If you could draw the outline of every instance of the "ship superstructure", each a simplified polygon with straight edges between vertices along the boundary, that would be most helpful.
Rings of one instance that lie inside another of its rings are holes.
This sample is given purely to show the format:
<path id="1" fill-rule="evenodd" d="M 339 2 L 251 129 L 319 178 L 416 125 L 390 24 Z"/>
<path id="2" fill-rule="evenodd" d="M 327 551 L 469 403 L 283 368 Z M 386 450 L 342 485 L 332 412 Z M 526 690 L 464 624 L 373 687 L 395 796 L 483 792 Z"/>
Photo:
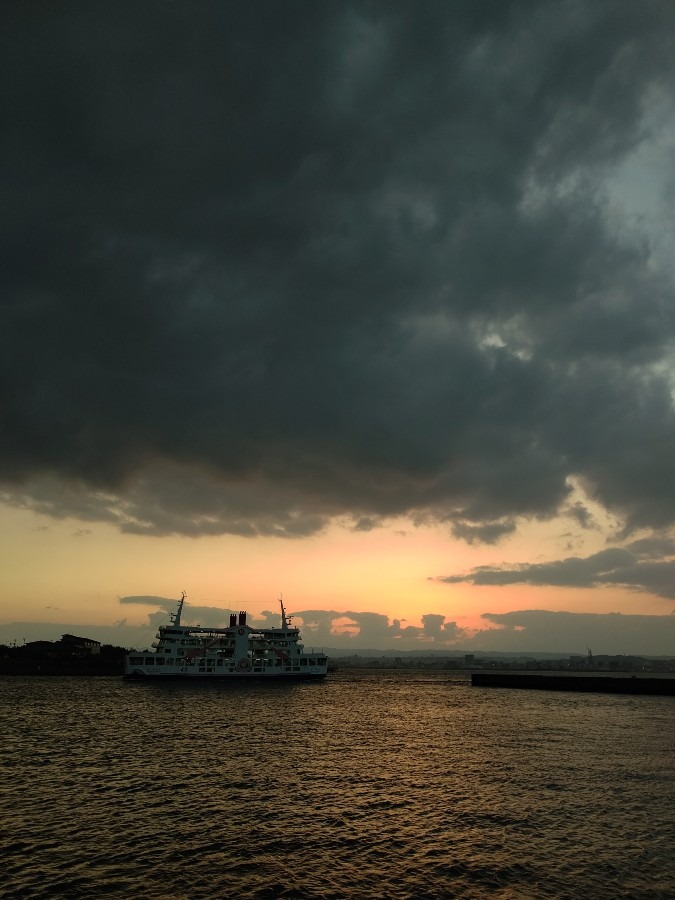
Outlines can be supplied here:
<path id="1" fill-rule="evenodd" d="M 160 625 L 152 651 L 132 652 L 125 658 L 125 677 L 130 678 L 194 678 L 211 679 L 234 678 L 323 678 L 328 672 L 328 659 L 322 651 L 305 651 L 298 628 L 294 627 L 281 598 L 281 627 L 253 627 L 247 623 L 247 612 L 231 613 L 228 628 L 217 628 L 183 625 L 181 620 L 186 596 L 183 592 L 176 612 L 171 614 L 171 624 Z"/>

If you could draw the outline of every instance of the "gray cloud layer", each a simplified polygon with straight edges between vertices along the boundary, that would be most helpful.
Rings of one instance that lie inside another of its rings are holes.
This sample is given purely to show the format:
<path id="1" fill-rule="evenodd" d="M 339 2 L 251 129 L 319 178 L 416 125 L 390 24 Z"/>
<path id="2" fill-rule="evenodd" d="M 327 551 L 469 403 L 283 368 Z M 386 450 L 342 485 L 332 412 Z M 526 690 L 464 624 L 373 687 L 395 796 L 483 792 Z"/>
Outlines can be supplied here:
<path id="1" fill-rule="evenodd" d="M 296 613 L 306 647 L 331 647 L 346 652 L 360 653 L 365 650 L 393 651 L 470 652 L 474 651 L 515 653 L 546 652 L 562 654 L 585 653 L 588 646 L 597 654 L 662 655 L 672 657 L 675 638 L 675 615 L 653 616 L 556 612 L 539 610 L 523 610 L 500 614 L 485 613 L 482 617 L 486 626 L 476 631 L 466 630 L 439 614 L 422 615 L 422 627 L 406 626 L 381 614 L 369 612 L 329 610 L 303 610 Z M 0 643 L 41 639 L 57 639 L 62 633 L 76 633 L 121 646 L 149 647 L 159 624 L 168 622 L 168 613 L 176 608 L 175 600 L 150 596 L 119 597 L 121 604 L 145 606 L 157 610 L 149 613 L 147 626 L 132 626 L 124 618 L 110 626 L 24 622 L 0 623 Z M 184 611 L 184 623 L 215 627 L 227 626 L 229 620 L 229 610 L 202 604 L 187 604 Z M 250 624 L 279 626 L 279 613 L 266 610 L 249 618 Z"/>
<path id="2" fill-rule="evenodd" d="M 538 648 L 564 650 L 575 654 L 584 653 L 587 648 L 597 654 L 660 655 L 672 657 L 675 638 L 675 616 L 647 616 L 637 615 L 574 613 L 540 610 L 526 610 L 500 614 L 484 614 L 485 622 L 496 626 L 495 630 L 481 630 L 476 637 L 477 648 L 484 650 L 524 650 Z"/>
<path id="3" fill-rule="evenodd" d="M 549 516 L 568 501 L 570 476 L 631 527 L 670 525 L 675 518 L 675 426 L 667 367 L 673 334 L 673 293 L 650 222 L 631 223 L 611 206 L 610 187 L 630 153 L 658 138 L 658 111 L 672 92 L 675 8 L 669 3 L 610 0 L 433 4 L 321 2 L 107 4 L 88 2 L 8 4 L 3 9 L 5 48 L 0 60 L 4 133 L 0 148 L 3 265 L 0 269 L 0 472 L 7 501 L 144 533 L 307 535 L 336 515 L 361 523 L 400 513 L 446 520 L 467 540 L 499 540 L 523 516 Z"/>
<path id="4" fill-rule="evenodd" d="M 593 588 L 601 586 L 619 586 L 642 592 L 648 592 L 664 598 L 675 599 L 675 541 L 668 538 L 649 538 L 635 541 L 624 547 L 607 548 L 586 558 L 574 557 L 534 564 L 521 564 L 512 568 L 505 566 L 478 566 L 468 573 L 438 577 L 438 581 L 449 584 L 468 583 L 479 585 L 495 585 L 522 584 L 576 588 Z"/>

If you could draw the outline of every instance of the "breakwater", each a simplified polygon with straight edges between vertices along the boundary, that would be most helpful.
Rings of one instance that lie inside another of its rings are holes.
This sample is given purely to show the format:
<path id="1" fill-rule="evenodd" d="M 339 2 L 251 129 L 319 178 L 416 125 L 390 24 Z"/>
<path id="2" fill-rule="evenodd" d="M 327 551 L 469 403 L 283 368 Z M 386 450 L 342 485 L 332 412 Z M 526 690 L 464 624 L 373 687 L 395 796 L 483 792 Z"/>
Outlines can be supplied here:
<path id="1" fill-rule="evenodd" d="M 606 676 L 542 675 L 491 673 L 471 673 L 471 686 L 540 690 L 615 693 L 675 696 L 675 679 L 663 678 Z"/>

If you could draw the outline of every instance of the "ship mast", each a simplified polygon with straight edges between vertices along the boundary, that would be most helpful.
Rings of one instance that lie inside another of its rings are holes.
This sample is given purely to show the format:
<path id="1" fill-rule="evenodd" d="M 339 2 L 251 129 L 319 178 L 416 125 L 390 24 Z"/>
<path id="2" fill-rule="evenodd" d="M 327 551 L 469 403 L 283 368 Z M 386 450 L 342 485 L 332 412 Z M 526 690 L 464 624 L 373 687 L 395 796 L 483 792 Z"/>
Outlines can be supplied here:
<path id="1" fill-rule="evenodd" d="M 279 599 L 281 610 L 281 624 L 283 631 L 287 630 L 288 626 L 288 622 L 286 616 L 282 595 L 281 594 Z"/>
<path id="2" fill-rule="evenodd" d="M 172 625 L 176 626 L 180 626 L 181 615 L 186 595 L 187 594 L 183 590 L 178 606 L 176 613 L 170 613 Z"/>

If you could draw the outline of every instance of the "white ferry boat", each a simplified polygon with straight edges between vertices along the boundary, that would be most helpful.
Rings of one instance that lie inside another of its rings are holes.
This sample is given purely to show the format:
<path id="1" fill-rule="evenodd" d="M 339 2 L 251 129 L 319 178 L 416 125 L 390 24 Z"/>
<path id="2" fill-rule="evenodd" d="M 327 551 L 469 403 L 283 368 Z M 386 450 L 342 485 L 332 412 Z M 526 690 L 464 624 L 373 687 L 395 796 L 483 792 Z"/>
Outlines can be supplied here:
<path id="1" fill-rule="evenodd" d="M 176 612 L 171 614 L 171 624 L 160 626 L 156 640 L 152 645 L 154 652 L 132 652 L 125 657 L 125 677 L 131 679 L 194 679 L 315 679 L 325 677 L 328 671 L 328 659 L 322 651 L 306 652 L 300 640 L 299 628 L 293 626 L 281 600 L 281 628 L 253 627 L 247 624 L 245 612 L 231 613 L 229 628 L 216 628 L 182 625 L 181 618 L 186 597 L 183 592 Z"/>

